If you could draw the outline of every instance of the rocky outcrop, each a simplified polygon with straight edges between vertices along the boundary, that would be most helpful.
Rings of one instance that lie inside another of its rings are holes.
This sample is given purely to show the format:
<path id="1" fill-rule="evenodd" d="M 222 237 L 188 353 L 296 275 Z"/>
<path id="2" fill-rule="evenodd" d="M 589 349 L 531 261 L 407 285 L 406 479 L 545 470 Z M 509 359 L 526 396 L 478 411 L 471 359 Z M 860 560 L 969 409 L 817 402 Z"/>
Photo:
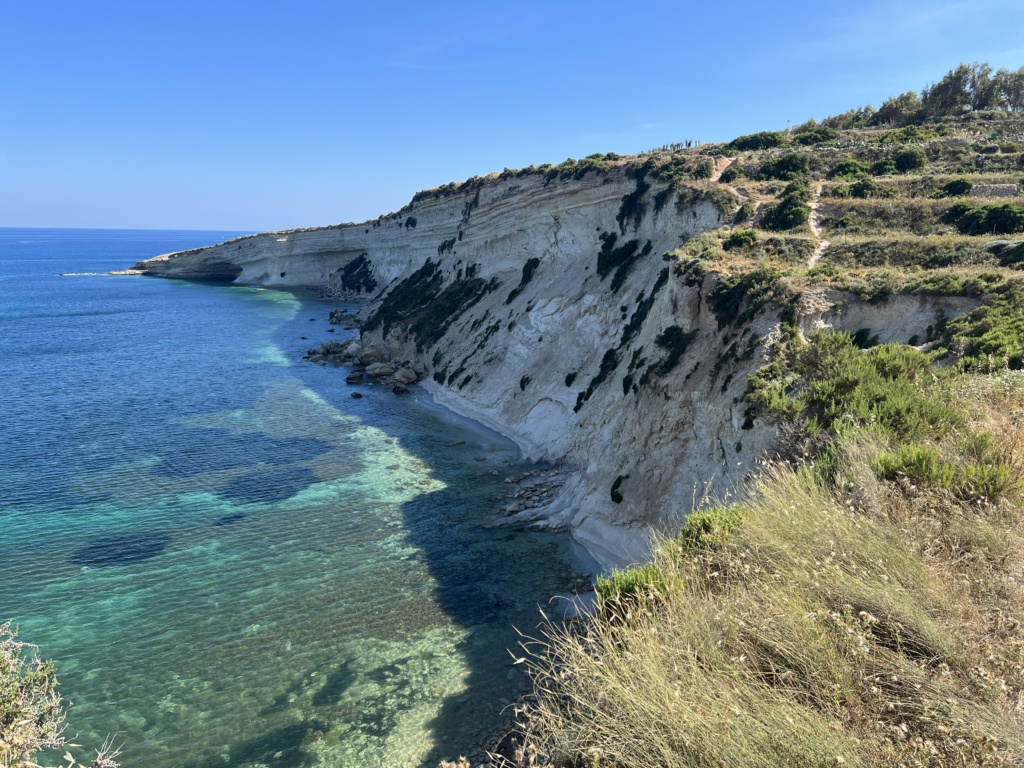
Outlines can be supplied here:
<path id="1" fill-rule="evenodd" d="M 776 431 L 749 411 L 744 398 L 747 377 L 765 362 L 779 333 L 780 315 L 794 307 L 750 306 L 739 291 L 712 302 L 718 275 L 696 276 L 664 255 L 697 234 L 725 224 L 738 204 L 725 189 L 708 182 L 675 189 L 622 167 L 563 180 L 540 174 L 485 180 L 458 190 L 422 195 L 403 211 L 363 224 L 251 236 L 207 248 L 159 257 L 135 265 L 151 275 L 192 278 L 208 274 L 212 265 L 232 264 L 240 284 L 313 286 L 331 293 L 370 297 L 360 316 L 362 340 L 310 350 L 308 359 L 321 364 L 350 362 L 359 366 L 350 381 L 378 375 L 399 392 L 418 378 L 439 403 L 512 437 L 528 456 L 561 464 L 558 488 L 500 509 L 501 520 L 570 530 L 603 566 L 623 565 L 646 557 L 651 531 L 680 522 L 692 508 L 728 498 L 771 447 Z M 821 292 L 796 309 L 803 328 L 840 327 L 901 341 L 924 340 L 927 328 L 958 309 L 923 303 L 907 315 L 903 307 L 857 312 L 853 298 Z"/>

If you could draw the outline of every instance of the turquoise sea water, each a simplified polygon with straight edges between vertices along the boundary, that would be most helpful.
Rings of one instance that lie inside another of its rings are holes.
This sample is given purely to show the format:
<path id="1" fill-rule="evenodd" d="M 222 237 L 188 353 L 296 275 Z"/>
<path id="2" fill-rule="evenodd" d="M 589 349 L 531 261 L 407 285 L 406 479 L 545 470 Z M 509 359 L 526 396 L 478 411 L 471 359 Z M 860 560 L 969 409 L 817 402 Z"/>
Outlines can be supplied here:
<path id="1" fill-rule="evenodd" d="M 486 527 L 512 475 L 530 469 L 503 438 L 431 408 L 422 393 L 401 398 L 371 385 L 354 401 L 341 370 L 301 362 L 305 349 L 346 332 L 328 333 L 327 310 L 344 305 L 290 292 L 94 274 L 131 265 L 137 259 L 225 239 L 238 233 L 0 229 L 0 619 L 20 624 L 22 636 L 58 662 L 62 694 L 72 702 L 67 734 L 77 744 L 98 745 L 108 733 L 124 744 L 125 766 L 417 766 L 470 749 L 527 681 L 505 648 L 516 648 L 518 629 L 532 631 L 549 595 L 566 590 L 573 569 L 567 542 L 556 536 Z"/>

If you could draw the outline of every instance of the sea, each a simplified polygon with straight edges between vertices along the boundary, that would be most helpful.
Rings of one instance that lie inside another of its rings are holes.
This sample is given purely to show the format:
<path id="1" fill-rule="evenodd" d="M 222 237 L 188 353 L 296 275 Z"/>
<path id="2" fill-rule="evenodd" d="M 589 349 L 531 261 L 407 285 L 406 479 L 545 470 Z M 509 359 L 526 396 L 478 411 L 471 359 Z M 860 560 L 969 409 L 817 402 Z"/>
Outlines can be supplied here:
<path id="1" fill-rule="evenodd" d="M 435 406 L 421 390 L 401 397 L 378 385 L 346 385 L 346 369 L 303 362 L 307 348 L 356 333 L 327 323 L 329 310 L 358 306 L 304 292 L 105 274 L 154 255 L 224 241 L 238 232 L 39 229 L 6 229 L 0 235 L 0 616 L 58 666 L 59 691 L 69 706 L 64 736 L 85 756 L 109 737 L 122 748 L 122 765 L 182 768 L 423 766 L 473 750 L 500 725 L 500 712 L 530 685 L 521 644 L 534 636 L 551 597 L 568 591 L 583 562 L 564 536 L 491 526 L 513 479 L 539 468 L 525 461 L 511 441 Z"/>

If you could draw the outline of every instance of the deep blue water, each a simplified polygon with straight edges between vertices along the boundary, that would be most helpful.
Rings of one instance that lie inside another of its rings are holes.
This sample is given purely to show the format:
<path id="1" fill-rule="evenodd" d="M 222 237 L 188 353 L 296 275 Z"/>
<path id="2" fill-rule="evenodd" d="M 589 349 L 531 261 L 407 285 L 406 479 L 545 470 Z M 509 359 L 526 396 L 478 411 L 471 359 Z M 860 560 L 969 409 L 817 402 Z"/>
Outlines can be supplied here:
<path id="1" fill-rule="evenodd" d="M 0 619 L 20 624 L 21 635 L 57 661 L 62 694 L 72 703 L 66 732 L 78 744 L 99 745 L 108 733 L 124 744 L 125 766 L 416 766 L 464 751 L 497 722 L 495 714 L 527 682 L 505 649 L 538 623 L 538 605 L 566 587 L 572 571 L 567 542 L 555 536 L 487 527 L 511 476 L 526 469 L 510 442 L 430 407 L 422 393 L 400 398 L 379 387 L 362 387 L 365 398 L 353 400 L 341 370 L 301 362 L 305 349 L 331 337 L 326 313 L 340 304 L 300 293 L 101 274 L 156 254 L 220 241 L 240 233 L 0 229 Z"/>

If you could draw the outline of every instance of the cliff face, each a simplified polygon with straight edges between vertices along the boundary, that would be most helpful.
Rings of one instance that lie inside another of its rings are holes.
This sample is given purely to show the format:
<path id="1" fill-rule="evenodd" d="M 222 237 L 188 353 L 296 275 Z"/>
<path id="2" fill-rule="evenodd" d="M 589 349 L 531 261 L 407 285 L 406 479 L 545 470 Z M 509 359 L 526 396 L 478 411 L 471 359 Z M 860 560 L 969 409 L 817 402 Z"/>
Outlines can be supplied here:
<path id="1" fill-rule="evenodd" d="M 158 276 L 231 280 L 241 284 L 313 286 L 370 297 L 363 315 L 364 345 L 379 344 L 395 362 L 421 363 L 426 372 L 424 384 L 439 402 L 511 436 L 529 456 L 563 462 L 571 472 L 557 500 L 543 508 L 522 511 L 509 519 L 568 529 L 606 567 L 643 559 L 652 529 L 680 520 L 696 504 L 727 498 L 772 445 L 775 429 L 749 413 L 743 396 L 748 376 L 765 362 L 779 330 L 780 308 L 769 304 L 748 318 L 708 299 L 719 277 L 693 277 L 662 255 L 701 232 L 722 226 L 738 205 L 723 188 L 692 186 L 676 190 L 621 168 L 567 180 L 547 180 L 540 174 L 485 181 L 459 192 L 417 200 L 403 211 L 371 222 L 320 229 L 264 234 L 138 263 L 137 268 Z M 853 331 L 871 327 L 891 341 L 922 337 L 940 315 L 963 310 L 953 301 L 901 299 L 863 311 L 850 297 L 822 292 L 806 295 L 796 310 L 802 328 L 838 327 Z"/>

